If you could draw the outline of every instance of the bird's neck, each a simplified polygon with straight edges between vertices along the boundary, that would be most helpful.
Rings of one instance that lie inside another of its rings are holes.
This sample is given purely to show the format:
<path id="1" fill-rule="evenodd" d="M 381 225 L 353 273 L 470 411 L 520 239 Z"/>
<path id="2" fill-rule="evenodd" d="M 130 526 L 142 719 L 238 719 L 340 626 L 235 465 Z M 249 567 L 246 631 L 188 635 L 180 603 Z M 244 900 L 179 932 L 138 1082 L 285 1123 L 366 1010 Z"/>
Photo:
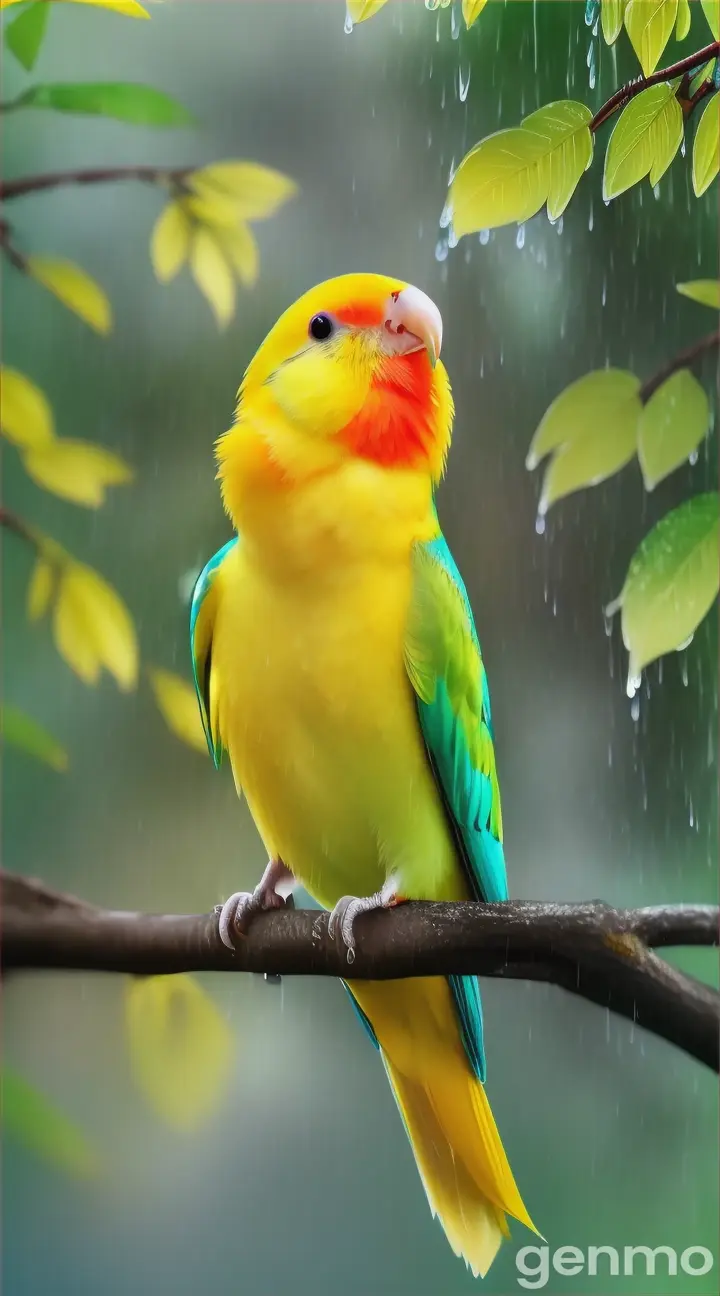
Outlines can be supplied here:
<path id="1" fill-rule="evenodd" d="M 224 504 L 243 540 L 259 563 L 285 576 L 318 576 L 331 565 L 334 569 L 407 561 L 413 541 L 431 538 L 438 530 L 432 500 L 432 484 L 429 472 L 389 467 L 349 456 L 331 443 L 320 441 L 313 454 L 291 464 L 279 462 L 277 428 L 272 428 L 272 436 L 250 418 L 244 417 L 222 438 L 218 451 Z"/>

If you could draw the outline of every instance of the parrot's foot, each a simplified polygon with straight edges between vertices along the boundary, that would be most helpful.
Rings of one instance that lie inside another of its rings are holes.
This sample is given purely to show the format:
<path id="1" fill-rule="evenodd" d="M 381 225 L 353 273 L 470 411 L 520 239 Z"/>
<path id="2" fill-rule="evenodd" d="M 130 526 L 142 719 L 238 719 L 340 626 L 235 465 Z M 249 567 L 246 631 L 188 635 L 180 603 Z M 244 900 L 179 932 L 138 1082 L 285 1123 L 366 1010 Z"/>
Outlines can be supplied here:
<path id="1" fill-rule="evenodd" d="M 378 909 L 386 909 L 405 902 L 405 898 L 396 893 L 394 882 L 390 879 L 380 891 L 370 896 L 361 898 L 350 896 L 343 896 L 336 904 L 330 914 L 328 922 L 328 934 L 333 940 L 339 925 L 341 939 L 347 950 L 347 963 L 352 964 L 355 958 L 354 922 L 361 914 Z"/>
<path id="2" fill-rule="evenodd" d="M 229 949 L 234 949 L 233 934 L 245 935 L 253 915 L 260 912 L 285 907 L 287 897 L 295 880 L 291 871 L 278 857 L 270 860 L 260 881 L 253 892 L 237 892 L 232 894 L 222 906 L 217 906 L 215 911 L 219 916 L 218 926 L 220 938 Z M 284 893 L 278 891 L 279 885 Z"/>

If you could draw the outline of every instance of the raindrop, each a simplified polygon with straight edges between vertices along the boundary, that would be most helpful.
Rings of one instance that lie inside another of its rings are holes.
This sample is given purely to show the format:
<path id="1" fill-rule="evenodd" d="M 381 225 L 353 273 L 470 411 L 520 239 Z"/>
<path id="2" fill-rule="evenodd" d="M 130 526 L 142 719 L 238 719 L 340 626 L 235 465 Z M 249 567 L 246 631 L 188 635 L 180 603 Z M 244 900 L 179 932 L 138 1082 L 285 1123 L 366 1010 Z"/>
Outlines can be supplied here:
<path id="1" fill-rule="evenodd" d="M 345 34 L 352 34 L 354 26 L 352 17 L 348 8 L 346 12 L 344 26 L 344 30 Z"/>
<path id="2" fill-rule="evenodd" d="M 641 684 L 641 675 L 634 676 L 628 675 L 626 690 L 627 697 L 633 700 Z"/>
<path id="3" fill-rule="evenodd" d="M 442 237 L 438 239 L 435 250 L 435 259 L 439 262 L 443 262 L 447 259 L 449 248 L 448 239 Z"/>
<path id="4" fill-rule="evenodd" d="M 456 41 L 459 38 L 461 29 L 460 14 L 454 5 L 451 11 L 451 38 Z"/>
<path id="5" fill-rule="evenodd" d="M 562 235 L 564 226 L 564 220 L 562 214 L 557 220 L 555 228 L 558 235 Z"/>
<path id="6" fill-rule="evenodd" d="M 602 288 L 601 303 L 603 307 L 606 305 L 607 297 L 607 277 L 604 275 Z"/>
<path id="7" fill-rule="evenodd" d="M 451 249 L 456 248 L 459 240 L 457 235 L 451 225 L 448 231 L 448 247 Z"/>
<path id="8" fill-rule="evenodd" d="M 449 227 L 452 221 L 453 212 L 451 203 L 449 202 L 444 206 L 440 216 L 439 225 L 441 229 L 445 229 Z"/>
<path id="9" fill-rule="evenodd" d="M 480 244 L 484 246 L 488 244 L 490 240 L 490 229 L 482 229 L 479 234 L 479 240 Z"/>
<path id="10" fill-rule="evenodd" d="M 425 6 L 427 10 L 432 11 L 439 9 L 440 5 L 440 0 L 425 0 Z"/>
<path id="11" fill-rule="evenodd" d="M 596 83 L 596 72 L 595 61 L 593 57 L 589 72 L 589 89 L 594 90 Z"/>
<path id="12" fill-rule="evenodd" d="M 591 199 L 590 205 L 588 221 L 588 230 L 592 232 L 594 225 L 594 210 L 592 201 Z"/>
<path id="13" fill-rule="evenodd" d="M 596 16 L 597 0 L 586 0 L 585 11 L 585 23 L 588 27 L 592 27 L 596 20 Z"/>
<path id="14" fill-rule="evenodd" d="M 681 142 L 681 148 L 680 150 L 682 158 L 686 156 L 686 142 L 684 136 Z"/>
<path id="15" fill-rule="evenodd" d="M 696 449 L 691 452 L 688 458 L 688 462 L 691 466 L 695 466 L 697 464 L 699 456 L 699 451 Z"/>
<path id="16" fill-rule="evenodd" d="M 458 96 L 461 103 L 465 102 L 468 94 L 471 76 L 471 68 L 468 66 L 467 79 L 463 82 L 462 68 L 458 66 Z"/>
<path id="17" fill-rule="evenodd" d="M 516 237 L 516 247 L 519 249 L 523 249 L 525 242 L 525 224 L 519 224 Z"/>
<path id="18" fill-rule="evenodd" d="M 682 683 L 684 687 L 688 687 L 688 667 L 687 658 L 686 656 L 682 659 L 681 668 L 681 675 Z"/>
<path id="19" fill-rule="evenodd" d="M 633 721 L 637 723 L 640 715 L 640 697 L 639 693 L 636 693 L 631 700 L 631 716 Z"/>
<path id="20" fill-rule="evenodd" d="M 597 16 L 592 27 L 592 33 L 593 37 L 597 37 L 598 33 L 599 25 L 599 19 Z"/>
<path id="21" fill-rule="evenodd" d="M 543 535 L 546 530 L 546 518 L 544 514 L 538 512 L 535 523 L 535 530 L 538 535 Z"/>

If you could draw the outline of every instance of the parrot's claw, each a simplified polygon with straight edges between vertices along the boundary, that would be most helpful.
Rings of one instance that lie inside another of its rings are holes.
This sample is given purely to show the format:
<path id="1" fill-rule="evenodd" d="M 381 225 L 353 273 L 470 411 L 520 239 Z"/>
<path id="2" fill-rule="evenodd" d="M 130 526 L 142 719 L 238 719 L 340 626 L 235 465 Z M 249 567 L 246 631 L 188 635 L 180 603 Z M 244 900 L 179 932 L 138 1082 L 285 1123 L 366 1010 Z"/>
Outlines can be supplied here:
<path id="1" fill-rule="evenodd" d="M 361 914 L 378 909 L 386 909 L 403 902 L 403 898 L 397 895 L 393 885 L 386 883 L 382 890 L 367 897 L 342 896 L 329 915 L 328 924 L 328 932 L 330 939 L 334 939 L 339 926 L 340 938 L 347 951 L 347 963 L 352 964 L 355 959 L 355 950 L 354 923 Z"/>
<path id="2" fill-rule="evenodd" d="M 273 859 L 269 863 L 260 881 L 253 892 L 234 892 L 222 906 L 216 906 L 215 911 L 218 915 L 218 931 L 223 944 L 231 950 L 235 948 L 233 935 L 246 935 L 252 917 L 257 913 L 285 907 L 286 896 L 277 892 L 276 887 L 280 884 L 289 891 L 294 880 L 292 873 L 280 859 Z"/>

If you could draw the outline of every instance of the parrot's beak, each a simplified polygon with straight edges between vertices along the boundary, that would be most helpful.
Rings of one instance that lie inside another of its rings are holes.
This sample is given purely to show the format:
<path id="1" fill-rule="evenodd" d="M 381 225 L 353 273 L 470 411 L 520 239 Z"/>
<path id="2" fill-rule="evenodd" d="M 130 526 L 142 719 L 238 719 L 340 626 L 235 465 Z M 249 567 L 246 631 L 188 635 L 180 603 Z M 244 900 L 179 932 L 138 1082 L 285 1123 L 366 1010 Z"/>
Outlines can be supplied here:
<path id="1" fill-rule="evenodd" d="M 442 341 L 442 318 L 436 305 L 424 292 L 412 286 L 408 286 L 400 291 L 392 293 L 386 304 L 385 310 L 384 329 L 387 350 L 394 354 L 408 354 L 423 349 L 427 351 L 431 366 L 435 366 L 440 353 Z"/>

